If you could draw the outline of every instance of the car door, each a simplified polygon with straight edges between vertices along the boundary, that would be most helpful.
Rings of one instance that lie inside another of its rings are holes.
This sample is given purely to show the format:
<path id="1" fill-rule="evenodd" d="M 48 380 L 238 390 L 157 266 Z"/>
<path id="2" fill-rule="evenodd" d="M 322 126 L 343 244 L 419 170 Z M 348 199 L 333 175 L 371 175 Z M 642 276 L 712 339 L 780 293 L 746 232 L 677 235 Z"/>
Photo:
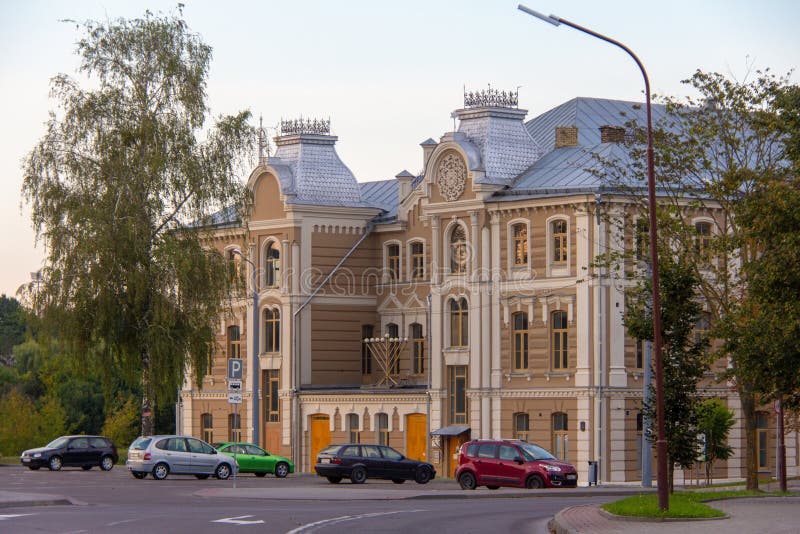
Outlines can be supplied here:
<path id="1" fill-rule="evenodd" d="M 86 437 L 77 437 L 70 440 L 63 456 L 63 465 L 69 466 L 86 465 L 91 463 L 88 438 Z"/>
<path id="2" fill-rule="evenodd" d="M 493 443 L 483 443 L 479 446 L 477 456 L 474 462 L 476 469 L 478 484 L 483 485 L 493 485 L 503 478 L 498 474 L 497 449 L 497 444 Z"/>
<path id="3" fill-rule="evenodd" d="M 94 465 L 99 465 L 104 452 L 105 452 L 110 448 L 107 442 L 103 438 L 97 437 L 88 438 L 89 444 L 88 454 L 90 463 Z"/>
<path id="4" fill-rule="evenodd" d="M 371 478 L 386 478 L 386 470 L 383 458 L 380 453 L 378 446 L 374 445 L 361 445 L 361 450 L 362 460 L 367 470 L 367 476 Z"/>
<path id="5" fill-rule="evenodd" d="M 186 438 L 191 459 L 191 472 L 198 474 L 213 474 L 216 468 L 219 458 L 214 449 L 200 440 L 195 438 Z"/>
<path id="6" fill-rule="evenodd" d="M 244 446 L 245 452 L 249 462 L 251 471 L 255 472 L 274 473 L 275 460 L 265 451 L 259 447 L 249 444 Z"/>
<path id="7" fill-rule="evenodd" d="M 522 485 L 525 474 L 525 469 L 524 464 L 516 460 L 523 458 L 521 453 L 514 445 L 501 444 L 499 448 L 497 464 L 497 474 L 503 484 Z"/>
<path id="8" fill-rule="evenodd" d="M 178 437 L 167 439 L 166 448 L 163 452 L 165 458 L 169 464 L 171 472 L 178 474 L 182 474 L 191 473 L 191 457 L 187 449 L 186 440 L 183 438 Z"/>
<path id="9" fill-rule="evenodd" d="M 415 464 L 405 459 L 402 454 L 388 446 L 381 446 L 380 450 L 383 457 L 382 467 L 383 471 L 383 476 L 389 479 L 412 479 L 414 476 L 413 472 Z"/>

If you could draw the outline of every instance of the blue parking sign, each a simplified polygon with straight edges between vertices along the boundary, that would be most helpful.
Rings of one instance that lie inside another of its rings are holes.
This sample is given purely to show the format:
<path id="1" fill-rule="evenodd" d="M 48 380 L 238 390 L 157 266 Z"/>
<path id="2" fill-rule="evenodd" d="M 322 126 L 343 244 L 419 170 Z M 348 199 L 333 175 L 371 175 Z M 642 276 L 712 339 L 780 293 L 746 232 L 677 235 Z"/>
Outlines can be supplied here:
<path id="1" fill-rule="evenodd" d="M 243 360 L 239 358 L 228 358 L 228 374 L 227 378 L 237 380 L 243 379 Z"/>

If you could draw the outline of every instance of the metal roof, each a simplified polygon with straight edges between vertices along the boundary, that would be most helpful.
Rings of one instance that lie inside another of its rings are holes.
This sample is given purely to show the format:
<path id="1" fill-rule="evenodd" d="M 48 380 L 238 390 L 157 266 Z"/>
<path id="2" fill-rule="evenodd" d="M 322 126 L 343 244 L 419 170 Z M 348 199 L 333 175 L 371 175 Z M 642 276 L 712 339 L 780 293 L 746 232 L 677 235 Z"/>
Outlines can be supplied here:
<path id="1" fill-rule="evenodd" d="M 385 222 L 396 217 L 399 202 L 398 199 L 398 181 L 394 179 L 379 181 L 358 183 L 361 192 L 361 196 L 365 204 L 383 209 L 384 213 L 379 216 L 375 222 Z"/>

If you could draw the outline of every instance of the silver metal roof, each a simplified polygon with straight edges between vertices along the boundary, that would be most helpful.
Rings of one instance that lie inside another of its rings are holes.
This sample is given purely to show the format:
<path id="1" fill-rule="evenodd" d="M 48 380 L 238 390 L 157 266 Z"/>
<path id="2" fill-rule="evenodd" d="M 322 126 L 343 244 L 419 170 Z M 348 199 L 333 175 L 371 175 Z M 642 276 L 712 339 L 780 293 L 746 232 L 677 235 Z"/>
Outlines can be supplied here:
<path id="1" fill-rule="evenodd" d="M 376 181 L 359 183 L 362 199 L 366 204 L 383 209 L 385 213 L 381 214 L 376 222 L 390 220 L 396 218 L 399 201 L 398 200 L 398 182 L 395 178 L 390 180 Z"/>

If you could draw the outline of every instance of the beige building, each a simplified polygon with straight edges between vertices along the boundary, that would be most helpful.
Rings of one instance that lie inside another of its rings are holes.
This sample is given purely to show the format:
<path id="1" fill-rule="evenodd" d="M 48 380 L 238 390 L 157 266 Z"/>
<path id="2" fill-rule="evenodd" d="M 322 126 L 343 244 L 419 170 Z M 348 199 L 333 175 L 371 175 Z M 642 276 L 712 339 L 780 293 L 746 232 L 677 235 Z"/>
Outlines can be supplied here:
<path id="1" fill-rule="evenodd" d="M 609 250 L 621 250 L 635 241 L 599 214 L 627 217 L 626 199 L 603 193 L 594 154 L 614 155 L 624 137 L 622 111 L 630 117 L 642 113 L 634 103 L 576 98 L 526 122 L 515 95 L 488 91 L 466 95 L 457 130 L 421 143 L 422 171 L 416 175 L 403 171 L 390 181 L 359 183 L 336 153 L 328 122 L 284 121 L 274 155 L 262 158 L 248 180 L 255 201 L 246 225 L 222 218 L 214 230 L 214 246 L 238 262 L 237 248 L 247 257 L 248 281 L 255 268 L 257 310 L 249 297 L 235 302 L 232 316 L 219 318 L 217 351 L 199 390 L 189 377 L 181 394 L 179 430 L 215 442 L 240 437 L 295 460 L 299 471 L 312 471 L 317 451 L 329 443 L 352 441 L 388 443 L 408 456 L 433 462 L 439 476 L 453 476 L 455 448 L 469 438 L 521 438 L 537 443 L 576 465 L 582 485 L 587 482 L 589 461 L 597 461 L 599 481 L 636 481 L 641 477 L 643 346 L 627 336 L 622 321 L 625 287 L 607 276 L 590 276 L 592 259 Z M 735 391 L 709 376 L 701 394 L 723 398 L 739 421 L 729 437 L 738 454 L 716 467 L 715 477 L 732 478 L 744 476 L 742 423 Z M 760 466 L 775 473 L 775 416 L 770 409 L 759 416 Z M 244 362 L 243 404 L 228 404 L 227 360 L 240 357 Z M 798 435 L 787 435 L 789 474 L 798 474 Z M 253 366 L 256 365 L 258 413 L 253 414 Z M 399 351 L 396 359 L 380 357 L 384 349 Z M 255 341 L 251 335 L 254 318 L 259 327 Z"/>

